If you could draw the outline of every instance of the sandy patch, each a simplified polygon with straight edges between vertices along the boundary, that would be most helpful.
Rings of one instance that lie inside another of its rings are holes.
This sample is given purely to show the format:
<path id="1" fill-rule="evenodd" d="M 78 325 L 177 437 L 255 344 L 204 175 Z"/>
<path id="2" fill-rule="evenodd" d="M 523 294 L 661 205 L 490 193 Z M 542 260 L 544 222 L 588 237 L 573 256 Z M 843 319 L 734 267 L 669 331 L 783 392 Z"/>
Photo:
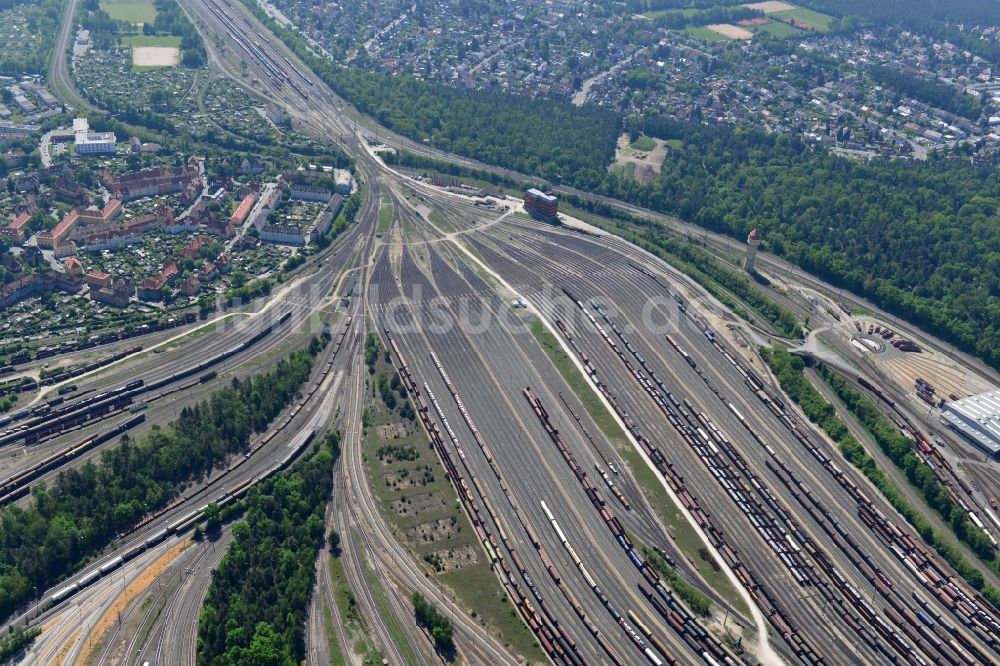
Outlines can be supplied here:
<path id="1" fill-rule="evenodd" d="M 705 27 L 730 39 L 743 40 L 750 40 L 754 36 L 752 32 L 731 24 L 710 24 Z"/>
<path id="2" fill-rule="evenodd" d="M 796 8 L 794 5 L 777 0 L 767 0 L 762 2 L 750 3 L 743 5 L 748 8 L 758 10 L 766 14 L 771 13 L 792 10 Z"/>
<path id="3" fill-rule="evenodd" d="M 608 170 L 616 170 L 616 167 L 623 167 L 631 162 L 634 166 L 633 178 L 640 183 L 645 184 L 653 181 L 660 172 L 662 164 L 667 154 L 667 146 L 661 139 L 653 139 L 656 143 L 656 147 L 650 151 L 641 151 L 630 148 L 629 134 L 622 134 L 617 142 L 615 159 Z"/>
<path id="4" fill-rule="evenodd" d="M 172 547 L 138 575 L 118 597 L 96 624 L 91 631 L 91 637 L 97 640 L 90 641 L 81 651 L 76 664 L 87 664 L 92 647 L 101 645 L 101 638 L 116 624 L 121 612 L 125 610 L 134 599 L 152 585 L 155 581 L 178 556 L 193 543 L 191 539 L 187 538 Z"/>
<path id="5" fill-rule="evenodd" d="M 133 65 L 139 67 L 169 67 L 178 65 L 180 61 L 180 50 L 175 47 L 147 47 L 133 47 L 132 52 Z"/>

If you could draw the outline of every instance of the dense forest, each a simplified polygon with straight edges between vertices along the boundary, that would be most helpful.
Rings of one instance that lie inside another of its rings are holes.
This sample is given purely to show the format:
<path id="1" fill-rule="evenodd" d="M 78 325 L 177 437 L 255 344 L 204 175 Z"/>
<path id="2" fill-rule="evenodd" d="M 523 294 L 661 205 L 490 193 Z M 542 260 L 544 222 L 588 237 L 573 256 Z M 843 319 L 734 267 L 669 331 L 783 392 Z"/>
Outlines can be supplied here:
<path id="1" fill-rule="evenodd" d="M 603 178 L 604 168 L 613 159 L 615 142 L 620 132 L 621 120 L 614 112 L 592 107 L 576 107 L 566 102 L 530 98 L 501 92 L 471 91 L 403 76 L 390 77 L 357 69 L 346 69 L 320 60 L 314 68 L 337 94 L 349 100 L 362 112 L 371 115 L 391 130 L 434 147 L 521 172 L 535 174 L 555 182 L 565 179 L 594 186 Z"/>
<path id="2" fill-rule="evenodd" d="M 979 590 L 995 605 L 1000 603 L 1000 590 L 986 584 L 982 573 L 966 559 L 950 540 L 939 535 L 920 510 L 911 505 L 837 414 L 836 408 L 821 395 L 804 374 L 804 361 L 782 348 L 762 349 L 762 355 L 778 379 L 782 389 L 800 406 L 807 417 L 824 431 L 838 446 L 845 458 L 862 472 L 893 506 L 914 528 L 923 540 L 937 551 L 970 585 Z M 818 372 L 881 449 L 905 475 L 924 499 L 949 525 L 957 537 L 964 542 L 996 572 L 1000 565 L 988 539 L 974 527 L 964 511 L 953 509 L 948 493 L 928 467 L 922 464 L 913 452 L 912 442 L 901 434 L 889 421 L 882 417 L 874 403 L 824 366 L 820 366 Z"/>
<path id="3" fill-rule="evenodd" d="M 636 121 L 645 133 L 665 139 L 679 139 L 684 147 L 670 151 L 655 182 L 645 186 L 609 173 L 599 192 L 681 217 L 705 228 L 743 239 L 754 226 L 761 230 L 768 250 L 837 285 L 860 295 L 1000 368 L 1000 246 L 996 245 L 1000 226 L 1000 171 L 978 168 L 956 161 L 932 160 L 926 163 L 894 161 L 854 162 L 814 149 L 787 136 L 763 134 L 739 128 L 712 127 L 657 118 Z"/>
<path id="4" fill-rule="evenodd" d="M 243 380 L 233 379 L 231 384 L 212 393 L 207 400 L 183 409 L 176 421 L 166 428 L 154 427 L 140 439 L 134 441 L 125 435 L 120 445 L 101 452 L 99 463 L 91 462 L 60 472 L 51 485 L 39 484 L 33 488 L 31 503 L 25 508 L 10 504 L 0 512 L 0 617 L 6 617 L 31 595 L 33 586 L 42 591 L 60 579 L 64 573 L 100 551 L 115 538 L 117 532 L 127 528 L 149 512 L 170 502 L 183 484 L 200 479 L 228 455 L 244 450 L 252 433 L 261 431 L 290 403 L 309 374 L 313 360 L 324 344 L 314 338 L 308 349 L 298 351 L 277 362 L 272 371 Z"/>
<path id="5" fill-rule="evenodd" d="M 952 86 L 904 73 L 894 68 L 878 65 L 874 65 L 869 68 L 869 72 L 877 84 L 894 89 L 900 93 L 928 104 L 974 121 L 980 118 L 983 108 L 978 98 L 968 94 L 962 93 Z"/>
<path id="6" fill-rule="evenodd" d="M 200 616 L 197 663 L 212 666 L 247 664 L 293 666 L 305 661 L 304 631 L 315 561 L 324 536 L 324 510 L 332 488 L 332 469 L 340 450 L 338 432 L 329 434 L 288 471 L 275 475 L 259 484 L 248 495 L 245 518 L 232 526 L 234 539 L 214 575 Z"/>

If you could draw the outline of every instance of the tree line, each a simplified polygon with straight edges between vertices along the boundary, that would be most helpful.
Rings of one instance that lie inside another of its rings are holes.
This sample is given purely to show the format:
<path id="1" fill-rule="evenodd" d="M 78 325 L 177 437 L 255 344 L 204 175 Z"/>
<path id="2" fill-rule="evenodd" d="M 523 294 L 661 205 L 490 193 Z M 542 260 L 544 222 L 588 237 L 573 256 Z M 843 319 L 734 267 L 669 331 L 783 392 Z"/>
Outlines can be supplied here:
<path id="1" fill-rule="evenodd" d="M 835 407 L 824 398 L 804 375 L 804 361 L 783 348 L 761 349 L 762 356 L 776 376 L 783 391 L 799 405 L 809 420 L 816 424 L 836 443 L 842 455 L 865 475 L 887 500 L 914 528 L 917 533 L 974 588 L 978 590 L 995 605 L 1000 605 L 1000 590 L 987 584 L 982 574 L 949 539 L 941 536 L 919 510 L 911 505 L 837 414 Z M 817 371 L 885 453 L 906 475 L 910 482 L 926 501 L 950 526 L 958 538 L 964 542 L 994 570 L 998 571 L 998 563 L 986 537 L 973 526 L 964 512 L 952 506 L 946 490 L 928 468 L 913 454 L 912 443 L 879 414 L 874 403 L 822 364 Z"/>
<path id="2" fill-rule="evenodd" d="M 33 487 L 30 503 L 24 508 L 12 504 L 0 511 L 0 617 L 6 617 L 31 596 L 33 587 L 43 591 L 99 552 L 143 516 L 177 498 L 180 486 L 201 480 L 228 456 L 244 450 L 252 433 L 262 432 L 281 410 L 290 404 L 311 372 L 312 363 L 324 343 L 314 338 L 310 346 L 278 361 L 271 371 L 242 380 L 234 377 L 231 384 L 212 393 L 208 399 L 181 410 L 179 417 L 167 427 L 155 426 L 139 440 L 124 435 L 120 445 L 101 452 L 98 462 L 90 461 L 60 472 L 50 486 L 42 482 Z"/>
<path id="3" fill-rule="evenodd" d="M 453 635 L 453 626 L 449 618 L 443 614 L 419 592 L 413 592 L 411 599 L 414 609 L 415 618 L 417 625 L 423 627 L 430 633 L 436 649 L 450 659 L 455 650 Z"/>
<path id="4" fill-rule="evenodd" d="M 513 170 L 538 175 L 552 181 L 599 183 L 607 165 L 612 160 L 622 120 L 616 112 L 592 106 L 577 107 L 569 103 L 545 98 L 535 98 L 493 90 L 469 90 L 404 76 L 388 76 L 355 68 L 347 68 L 313 54 L 297 34 L 271 20 L 256 3 L 243 0 L 246 6 L 336 93 L 389 129 L 426 145 Z"/>
<path id="5" fill-rule="evenodd" d="M 231 527 L 234 539 L 213 576 L 199 620 L 197 663 L 213 666 L 248 664 L 292 666 L 305 661 L 304 631 L 315 561 L 324 539 L 324 511 L 332 489 L 332 469 L 340 450 L 340 434 L 331 431 L 288 471 L 273 476 L 254 487 L 247 496 L 245 517 Z"/>
<path id="6" fill-rule="evenodd" d="M 55 42 L 65 2 L 61 0 L 36 0 L 28 2 L 17 0 L 4 0 L 0 5 L 0 11 L 8 11 L 16 7 L 27 5 L 21 10 L 26 19 L 28 32 L 39 39 L 39 48 L 15 48 L 10 44 L 5 45 L 4 52 L 0 59 L 0 75 L 16 77 L 26 74 L 45 74 L 48 68 L 49 58 Z"/>

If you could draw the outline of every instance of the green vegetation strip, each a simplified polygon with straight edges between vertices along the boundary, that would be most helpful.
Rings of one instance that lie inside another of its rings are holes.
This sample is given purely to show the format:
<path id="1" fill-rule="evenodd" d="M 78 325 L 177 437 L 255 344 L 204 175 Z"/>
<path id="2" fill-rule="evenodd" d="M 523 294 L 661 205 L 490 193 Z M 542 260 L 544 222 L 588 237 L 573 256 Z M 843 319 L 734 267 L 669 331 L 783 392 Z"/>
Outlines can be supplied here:
<path id="1" fill-rule="evenodd" d="M 1000 590 L 986 584 L 982 573 L 965 558 L 953 542 L 935 531 L 919 510 L 909 503 L 837 415 L 836 410 L 805 377 L 803 360 L 783 349 L 761 349 L 762 356 L 771 368 L 785 392 L 800 406 L 807 417 L 821 428 L 837 443 L 842 454 L 872 482 L 889 502 L 914 528 L 925 542 L 932 547 L 973 587 L 978 590 L 995 605 L 1000 605 Z M 922 465 L 912 450 L 912 443 L 898 432 L 891 423 L 880 415 L 874 403 L 826 368 L 820 365 L 819 373 L 886 454 L 905 474 L 930 507 L 937 510 L 959 538 L 981 557 L 992 552 L 984 535 L 973 527 L 963 511 L 952 508 L 946 491 L 926 466 Z M 991 569 L 997 571 L 997 560 L 991 557 L 987 562 Z"/>
<path id="2" fill-rule="evenodd" d="M 119 41 L 122 46 L 127 47 L 180 47 L 182 40 L 181 36 L 169 35 L 140 35 L 126 35 L 121 37 Z"/>
<path id="3" fill-rule="evenodd" d="M 326 634 L 328 645 L 328 649 L 331 665 L 329 666 L 346 666 L 347 664 L 343 649 L 341 646 L 336 629 L 334 625 L 332 612 L 325 604 L 323 608 L 324 620 L 324 627 Z"/>
<path id="4" fill-rule="evenodd" d="M 670 566 L 660 554 L 644 543 L 642 548 L 645 558 L 664 578 L 669 586 L 694 613 L 703 616 L 708 616 L 711 609 L 711 600 L 681 578 L 674 567 Z"/>
<path id="5" fill-rule="evenodd" d="M 371 637 L 371 632 L 365 627 L 357 605 L 356 598 L 349 585 L 340 556 L 342 552 L 337 548 L 331 547 L 329 575 L 339 615 L 349 638 L 353 643 L 354 652 L 361 657 L 363 666 L 382 666 L 383 659 Z M 331 546 L 339 540 L 339 536 L 331 539 Z M 334 630 L 330 627 L 328 631 Z"/>
<path id="6" fill-rule="evenodd" d="M 684 517 L 663 486 L 656 473 L 629 443 L 624 432 L 582 374 L 547 328 L 536 318 L 527 324 L 534 336 L 595 423 L 609 440 L 629 467 L 633 477 L 661 521 L 669 531 L 676 547 L 683 552 L 709 586 L 730 602 L 741 612 L 748 614 L 749 610 L 728 579 L 717 566 L 698 535 Z"/>
<path id="7" fill-rule="evenodd" d="M 0 614 L 4 618 L 32 595 L 32 588 L 45 589 L 113 541 L 118 532 L 127 528 L 149 512 L 170 503 L 183 485 L 203 477 L 228 456 L 245 449 L 253 432 L 261 432 L 293 400 L 311 372 L 313 360 L 325 343 L 314 338 L 308 349 L 301 350 L 278 362 L 272 371 L 232 383 L 212 393 L 206 401 L 182 409 L 178 419 L 165 428 L 155 426 L 137 442 L 124 435 L 121 445 L 102 452 L 99 463 L 89 462 L 60 473 L 49 487 L 41 483 L 33 489 L 32 502 L 26 507 L 7 505 L 0 514 Z"/>

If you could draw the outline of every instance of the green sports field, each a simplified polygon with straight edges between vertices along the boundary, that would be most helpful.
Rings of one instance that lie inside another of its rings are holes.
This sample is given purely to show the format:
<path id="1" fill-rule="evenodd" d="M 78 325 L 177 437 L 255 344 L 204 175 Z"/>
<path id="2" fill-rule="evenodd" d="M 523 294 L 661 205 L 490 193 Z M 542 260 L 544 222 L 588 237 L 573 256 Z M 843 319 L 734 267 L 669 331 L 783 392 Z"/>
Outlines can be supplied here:
<path id="1" fill-rule="evenodd" d="M 100 7 L 113 19 L 134 23 L 151 23 L 155 20 L 157 12 L 151 0 L 100 0 Z"/>

